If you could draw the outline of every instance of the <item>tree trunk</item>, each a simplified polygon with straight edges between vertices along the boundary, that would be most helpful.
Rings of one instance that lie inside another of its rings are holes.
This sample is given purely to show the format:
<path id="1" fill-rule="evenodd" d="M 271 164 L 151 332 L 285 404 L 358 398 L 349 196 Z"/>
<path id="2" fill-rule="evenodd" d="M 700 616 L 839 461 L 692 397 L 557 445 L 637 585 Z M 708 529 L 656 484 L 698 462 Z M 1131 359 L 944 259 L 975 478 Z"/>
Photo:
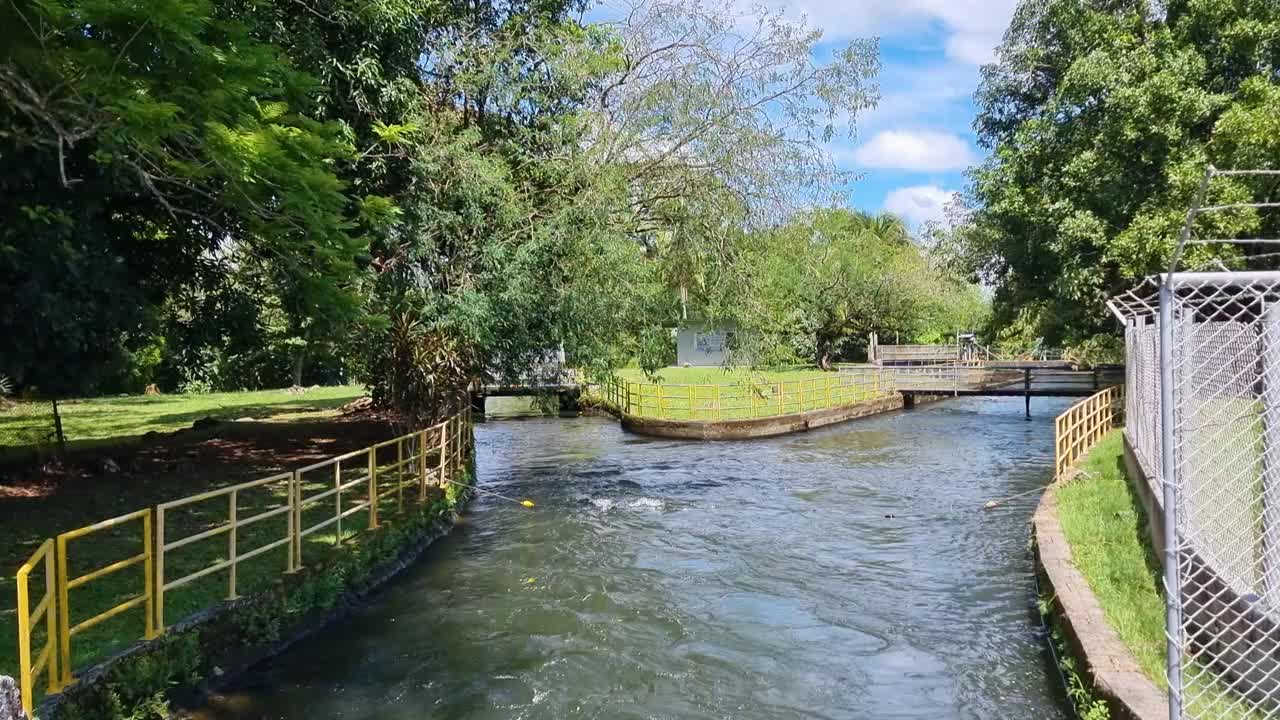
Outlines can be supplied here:
<path id="1" fill-rule="evenodd" d="M 293 362 L 292 376 L 292 385 L 296 387 L 302 385 L 302 380 L 308 348 L 308 342 L 311 332 L 311 328 L 307 327 L 303 332 L 303 344 L 299 346 Z"/>
<path id="2" fill-rule="evenodd" d="M 292 385 L 301 387 L 307 349 L 304 345 L 298 349 L 294 359 L 292 373 Z"/>
<path id="3" fill-rule="evenodd" d="M 833 343 L 831 339 L 820 334 L 816 339 L 816 346 L 817 364 L 821 370 L 826 371 L 831 369 L 831 360 Z"/>
<path id="4" fill-rule="evenodd" d="M 57 444 L 59 455 L 65 453 L 66 447 L 66 439 L 60 414 L 56 398 L 52 402 L 53 415 L 55 432 L 55 439 Z"/>

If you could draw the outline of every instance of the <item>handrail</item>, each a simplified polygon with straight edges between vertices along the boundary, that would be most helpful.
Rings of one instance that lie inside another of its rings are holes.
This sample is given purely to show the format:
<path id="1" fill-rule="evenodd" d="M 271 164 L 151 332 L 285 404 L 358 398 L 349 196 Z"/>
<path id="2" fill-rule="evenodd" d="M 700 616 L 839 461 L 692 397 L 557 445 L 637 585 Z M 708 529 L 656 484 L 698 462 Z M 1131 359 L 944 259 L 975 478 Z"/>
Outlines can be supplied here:
<path id="1" fill-rule="evenodd" d="M 71 641 L 73 636 L 140 605 L 144 605 L 144 637 L 150 639 L 156 636 L 153 601 L 152 508 L 146 508 L 58 535 L 56 541 L 57 556 L 58 614 L 59 618 L 58 635 L 60 651 L 61 686 L 66 686 L 73 682 L 71 655 Z M 69 541 L 140 520 L 142 524 L 141 543 L 142 549 L 139 554 L 115 562 L 75 578 L 68 579 L 68 545 Z M 110 608 L 74 625 L 70 621 L 70 590 L 139 564 L 143 564 L 143 591 Z"/>
<path id="2" fill-rule="evenodd" d="M 1117 410 L 1123 401 L 1123 386 L 1112 386 L 1075 403 L 1055 418 L 1055 479 L 1062 479 L 1095 444 L 1114 426 L 1119 414 Z"/>
<path id="3" fill-rule="evenodd" d="M 56 602 L 57 588 L 55 569 L 55 545 L 53 539 L 46 539 L 29 559 L 19 569 L 16 575 L 17 591 L 17 614 L 19 649 L 19 679 L 21 704 L 28 717 L 32 717 L 34 679 L 47 670 L 48 693 L 57 692 L 61 684 L 58 670 Z M 30 606 L 29 579 L 31 571 L 42 564 L 45 578 L 45 592 L 33 610 Z M 32 660 L 31 634 L 33 626 L 37 627 L 42 619 L 46 622 L 46 636 L 43 646 Z"/>
<path id="4" fill-rule="evenodd" d="M 58 692 L 73 682 L 71 644 L 75 636 L 136 607 L 145 606 L 143 638 L 151 639 L 165 632 L 166 592 L 221 571 L 228 572 L 228 600 L 238 597 L 237 572 L 239 564 L 282 547 L 286 556 L 280 572 L 293 573 L 302 567 L 302 538 L 336 523 L 338 545 L 342 544 L 341 520 L 368 508 L 370 529 L 378 527 L 380 501 L 395 501 L 394 511 L 404 511 L 404 489 L 417 484 L 420 500 L 425 500 L 430 482 L 442 486 L 455 481 L 474 445 L 472 415 L 469 407 L 437 424 L 294 470 L 181 498 L 72 530 L 45 541 L 16 573 L 17 589 L 20 694 L 24 710 L 30 717 L 34 713 L 35 681 L 43 671 L 48 673 L 48 693 Z M 74 577 L 69 577 L 69 548 L 74 540 L 140 522 L 140 551 Z M 114 606 L 72 625 L 71 591 L 140 565 L 144 566 L 141 588 Z M 166 537 L 166 526 L 173 512 L 203 502 L 217 501 L 226 498 L 226 518 L 183 537 Z M 169 577 L 166 559 L 182 549 L 223 535 L 227 536 L 226 557 L 179 576 Z M 240 501 L 245 492 L 269 488 L 283 484 L 286 498 L 276 506 L 245 516 Z M 286 519 L 283 537 L 259 528 L 257 535 L 267 534 L 267 542 L 248 548 L 241 547 L 249 539 L 241 531 L 282 515 Z M 302 510 L 332 496 L 336 508 L 333 516 L 309 528 L 302 527 Z M 304 474 L 334 467 L 334 486 L 325 491 L 305 498 Z M 46 594 L 32 605 L 29 588 L 31 571 L 44 565 Z M 364 486 L 359 502 L 343 508 L 343 492 Z M 342 477 L 342 464 L 360 458 L 356 479 Z M 33 648 L 33 635 L 43 619 L 48 629 L 41 648 Z M 396 459 L 379 462 L 379 450 L 388 455 L 394 445 Z"/>
<path id="5" fill-rule="evenodd" d="M 155 583 L 156 605 L 155 613 L 157 630 L 165 628 L 164 599 L 166 592 L 218 571 L 228 569 L 228 600 L 237 598 L 237 570 L 240 563 L 273 549 L 289 544 L 290 548 L 286 553 L 286 572 L 295 572 L 292 544 L 295 538 L 292 507 L 295 473 L 288 472 L 156 505 L 156 579 Z M 228 498 L 229 503 L 227 521 L 207 530 L 170 542 L 166 540 L 166 515 L 176 509 L 222 497 Z M 227 558 L 189 574 L 169 580 L 166 576 L 165 554 L 196 542 L 222 534 L 228 535 Z M 239 497 L 241 492 L 284 481 L 287 498 L 284 505 L 249 517 L 239 518 Z M 286 516 L 286 537 L 246 552 L 240 552 L 238 529 L 282 514 Z"/>

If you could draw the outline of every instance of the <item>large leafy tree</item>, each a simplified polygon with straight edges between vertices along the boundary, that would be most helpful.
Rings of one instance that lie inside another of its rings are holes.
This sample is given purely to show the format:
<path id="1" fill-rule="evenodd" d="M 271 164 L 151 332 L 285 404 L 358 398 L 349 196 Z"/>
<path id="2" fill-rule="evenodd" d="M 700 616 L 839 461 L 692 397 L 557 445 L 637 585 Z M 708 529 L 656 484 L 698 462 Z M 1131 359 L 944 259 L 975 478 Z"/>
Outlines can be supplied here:
<path id="1" fill-rule="evenodd" d="M 834 167 L 826 147 L 839 134 L 853 135 L 858 115 L 877 102 L 878 51 L 875 40 L 856 39 L 820 53 L 823 31 L 788 21 L 781 13 L 760 8 L 745 14 L 740 4 L 713 0 L 639 0 L 617 4 L 617 17 L 608 23 L 617 54 L 590 98 L 589 158 L 593 164 L 618 173 L 627 182 L 628 196 L 620 213 L 646 245 L 647 255 L 660 266 L 661 277 L 702 315 L 730 315 L 742 302 L 734 290 L 742 285 L 722 272 L 734 266 L 744 229 L 774 226 L 803 208 L 831 205 L 850 176 Z"/>
<path id="2" fill-rule="evenodd" d="M 1 18 L 8 40 L 0 56 L 0 285 L 9 293 L 0 307 L 0 369 L 21 384 L 56 393 L 100 389 L 118 360 L 150 340 L 155 311 L 176 288 L 198 281 L 199 272 L 234 256 L 265 263 L 292 288 L 292 305 L 336 310 L 354 305 L 346 287 L 363 243 L 353 225 L 359 211 L 334 167 L 354 157 L 351 135 L 343 125 L 316 118 L 318 85 L 290 63 L 279 47 L 254 38 L 251 23 L 232 8 L 200 0 L 57 0 L 37 3 L 7 3 Z"/>
<path id="3" fill-rule="evenodd" d="M 896 334 L 906 341 L 939 341 L 949 339 L 957 331 L 971 328 L 984 319 L 985 305 L 976 287 L 959 281 L 939 270 L 911 238 L 901 220 L 889 214 L 874 215 L 844 210 L 819 210 L 797 217 L 783 228 L 759 234 L 750 269 L 753 301 L 746 321 L 760 352 L 770 359 L 811 362 L 828 369 L 835 360 L 854 359 L 868 341 L 870 333 Z"/>
<path id="4" fill-rule="evenodd" d="M 1018 7 L 995 64 L 984 68 L 976 124 L 980 140 L 992 153 L 975 171 L 956 235 L 970 269 L 995 286 L 996 323 L 1008 333 L 1070 344 L 1115 328 L 1104 312 L 1104 300 L 1140 277 L 1164 269 L 1207 162 L 1223 167 L 1279 167 L 1280 147 L 1275 118 L 1280 117 L 1280 6 L 1269 0 L 1181 0 L 1159 3 L 1142 0 L 1027 0 Z M 1280 223 L 1254 212 L 1205 216 L 1196 230 L 1202 238 L 1234 238 L 1261 232 L 1280 237 Z M 1278 183 L 1225 179 L 1210 188 L 1210 202 L 1279 199 Z M 1216 257 L 1230 264 L 1248 264 L 1238 250 L 1208 245 L 1187 258 L 1192 267 Z"/>

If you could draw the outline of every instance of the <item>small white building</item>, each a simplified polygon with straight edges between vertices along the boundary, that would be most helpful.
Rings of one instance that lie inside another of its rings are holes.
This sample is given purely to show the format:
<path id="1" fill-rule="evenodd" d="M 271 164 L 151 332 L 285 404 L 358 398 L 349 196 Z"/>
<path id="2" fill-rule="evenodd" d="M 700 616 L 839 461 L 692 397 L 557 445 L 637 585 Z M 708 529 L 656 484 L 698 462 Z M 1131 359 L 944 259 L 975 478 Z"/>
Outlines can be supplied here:
<path id="1" fill-rule="evenodd" d="M 713 326 L 697 323 L 689 323 L 679 327 L 676 334 L 677 346 L 677 365 L 698 367 L 719 366 L 725 365 L 730 357 L 730 348 L 734 339 L 735 329 L 732 325 L 726 326 Z M 749 364 L 749 360 L 736 351 L 733 355 L 734 364 Z"/>

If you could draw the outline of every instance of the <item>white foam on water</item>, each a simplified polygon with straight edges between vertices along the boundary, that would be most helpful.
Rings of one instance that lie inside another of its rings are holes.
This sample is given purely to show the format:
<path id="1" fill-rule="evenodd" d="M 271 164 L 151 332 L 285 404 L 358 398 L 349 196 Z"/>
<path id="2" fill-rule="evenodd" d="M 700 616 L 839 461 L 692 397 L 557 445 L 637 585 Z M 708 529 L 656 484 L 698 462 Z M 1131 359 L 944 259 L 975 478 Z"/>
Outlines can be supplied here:
<path id="1" fill-rule="evenodd" d="M 602 512 L 608 512 L 614 510 L 626 510 L 640 512 L 662 511 L 665 507 L 665 502 L 659 498 L 642 497 L 634 499 L 592 498 L 590 502 L 593 507 Z"/>

